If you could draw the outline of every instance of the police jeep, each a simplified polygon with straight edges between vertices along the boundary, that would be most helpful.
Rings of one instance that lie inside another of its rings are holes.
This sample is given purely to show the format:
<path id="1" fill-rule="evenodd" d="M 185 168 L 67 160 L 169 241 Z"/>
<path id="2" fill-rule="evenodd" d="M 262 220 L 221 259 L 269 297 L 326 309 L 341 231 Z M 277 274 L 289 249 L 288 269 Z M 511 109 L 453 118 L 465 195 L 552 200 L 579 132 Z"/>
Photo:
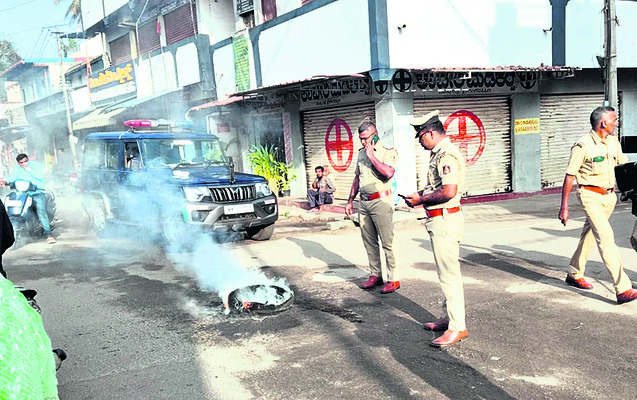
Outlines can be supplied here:
<path id="1" fill-rule="evenodd" d="M 134 120 L 124 122 L 129 131 L 90 133 L 85 139 L 80 181 L 83 208 L 88 215 L 92 227 L 98 235 L 113 225 L 124 227 L 130 225 L 138 228 L 130 230 L 145 237 L 156 234 L 168 243 L 194 239 L 189 234 L 195 230 L 218 232 L 237 231 L 246 233 L 249 238 L 256 240 L 269 240 L 273 233 L 274 224 L 278 217 L 277 198 L 271 191 L 266 180 L 261 176 L 235 172 L 233 160 L 226 155 L 217 137 L 210 134 L 192 132 L 183 124 L 160 120 Z"/>

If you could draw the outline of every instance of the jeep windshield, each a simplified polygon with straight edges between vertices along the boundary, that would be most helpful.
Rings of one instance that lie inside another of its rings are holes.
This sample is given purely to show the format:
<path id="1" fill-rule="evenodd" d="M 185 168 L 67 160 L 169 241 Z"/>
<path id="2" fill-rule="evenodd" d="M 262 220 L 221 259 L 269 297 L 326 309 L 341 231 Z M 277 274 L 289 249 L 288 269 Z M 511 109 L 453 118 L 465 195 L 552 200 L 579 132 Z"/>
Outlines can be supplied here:
<path id="1" fill-rule="evenodd" d="M 212 165 L 222 165 L 227 163 L 226 157 L 217 139 L 144 139 L 142 142 L 144 157 L 144 163 L 149 168 L 168 168 L 191 167 L 206 167 Z"/>

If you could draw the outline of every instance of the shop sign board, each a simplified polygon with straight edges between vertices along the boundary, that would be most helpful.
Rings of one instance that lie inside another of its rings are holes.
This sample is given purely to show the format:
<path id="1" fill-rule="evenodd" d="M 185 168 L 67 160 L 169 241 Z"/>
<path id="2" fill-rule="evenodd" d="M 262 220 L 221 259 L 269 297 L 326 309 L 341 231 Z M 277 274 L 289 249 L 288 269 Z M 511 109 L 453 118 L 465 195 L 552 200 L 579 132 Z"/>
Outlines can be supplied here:
<path id="1" fill-rule="evenodd" d="M 125 95 L 136 94 L 136 86 L 135 73 L 132 60 L 107 69 L 101 72 L 93 74 L 89 76 L 89 88 L 92 102 L 97 103 Z"/>

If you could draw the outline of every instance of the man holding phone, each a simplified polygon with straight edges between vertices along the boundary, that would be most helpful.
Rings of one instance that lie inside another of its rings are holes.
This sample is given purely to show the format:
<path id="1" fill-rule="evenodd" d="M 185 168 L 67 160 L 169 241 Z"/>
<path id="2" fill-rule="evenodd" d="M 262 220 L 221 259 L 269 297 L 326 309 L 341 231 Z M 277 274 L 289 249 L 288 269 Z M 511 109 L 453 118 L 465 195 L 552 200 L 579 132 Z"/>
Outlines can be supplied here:
<path id="1" fill-rule="evenodd" d="M 377 286 L 383 285 L 380 291 L 383 294 L 392 293 L 400 287 L 396 269 L 396 257 L 394 251 L 395 245 L 393 227 L 393 215 L 394 209 L 391 179 L 395 172 L 398 155 L 395 149 L 387 146 L 379 140 L 378 134 L 375 126 L 371 121 L 364 121 L 358 128 L 359 138 L 363 146 L 359 151 L 354 180 L 352 185 L 345 212 L 350 217 L 352 213 L 354 199 L 360 191 L 359 212 L 359 220 L 362 237 L 368 256 L 371 275 L 367 281 L 360 286 L 365 290 L 370 290 Z M 379 237 L 382 245 L 386 260 L 384 270 L 381 261 L 379 243 Z"/>
<path id="2" fill-rule="evenodd" d="M 438 116 L 440 111 L 436 110 L 411 122 L 416 131 L 416 137 L 423 148 L 431 151 L 427 184 L 425 189 L 407 196 L 401 196 L 409 207 L 423 205 L 427 214 L 425 226 L 429 233 L 438 274 L 444 297 L 443 308 L 444 315 L 438 321 L 423 324 L 425 330 L 444 331 L 444 334 L 431 342 L 431 346 L 442 347 L 449 346 L 467 337 L 468 333 L 465 323 L 465 309 L 463 285 L 459 261 L 459 244 L 464 232 L 464 218 L 460 206 L 461 192 L 464 182 L 465 158 L 456 145 L 452 143 L 445 133 L 444 126 Z"/>

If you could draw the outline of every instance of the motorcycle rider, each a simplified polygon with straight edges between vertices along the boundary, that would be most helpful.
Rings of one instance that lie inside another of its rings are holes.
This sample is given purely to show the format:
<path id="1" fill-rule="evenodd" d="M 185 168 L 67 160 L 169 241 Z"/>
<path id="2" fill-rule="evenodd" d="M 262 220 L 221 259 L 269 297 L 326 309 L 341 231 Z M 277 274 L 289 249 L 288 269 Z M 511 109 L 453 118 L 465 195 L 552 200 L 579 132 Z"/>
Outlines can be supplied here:
<path id="1" fill-rule="evenodd" d="M 43 190 L 45 189 L 44 174 L 44 168 L 38 161 L 29 161 L 29 157 L 25 154 L 21 152 L 16 158 L 18 165 L 14 167 L 6 178 L 0 178 L 0 186 L 4 186 L 7 182 L 12 183 L 19 179 L 28 181 L 37 187 L 37 190 L 29 193 L 35 204 L 38 218 L 43 228 L 44 232 L 47 237 L 47 242 L 52 245 L 57 240 L 51 235 L 50 222 L 46 211 L 47 203 L 47 199 Z"/>

